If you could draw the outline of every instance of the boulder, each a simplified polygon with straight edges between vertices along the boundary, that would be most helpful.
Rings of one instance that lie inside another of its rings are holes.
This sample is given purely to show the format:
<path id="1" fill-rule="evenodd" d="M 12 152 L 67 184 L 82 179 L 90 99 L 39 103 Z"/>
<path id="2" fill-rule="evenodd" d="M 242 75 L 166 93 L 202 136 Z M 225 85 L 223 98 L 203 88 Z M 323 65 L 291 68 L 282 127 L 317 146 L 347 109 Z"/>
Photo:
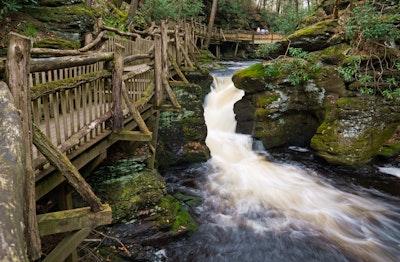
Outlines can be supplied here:
<path id="1" fill-rule="evenodd" d="M 25 6 L 23 11 L 29 14 L 35 19 L 40 22 L 45 26 L 47 31 L 59 38 L 66 40 L 78 42 L 82 42 L 85 33 L 92 32 L 94 29 L 96 18 L 92 10 L 88 8 L 85 4 L 69 4 L 71 5 L 49 6 Z"/>
<path id="2" fill-rule="evenodd" d="M 191 85 L 186 87 L 174 87 L 174 91 L 179 102 L 182 108 L 178 111 L 176 110 L 162 111 L 160 115 L 159 135 L 157 159 L 160 168 L 169 166 L 207 161 L 209 157 L 209 150 L 205 144 L 205 140 L 207 133 L 207 129 L 203 115 L 203 104 L 204 98 L 210 89 L 212 78 L 208 73 L 193 72 L 187 77 Z"/>

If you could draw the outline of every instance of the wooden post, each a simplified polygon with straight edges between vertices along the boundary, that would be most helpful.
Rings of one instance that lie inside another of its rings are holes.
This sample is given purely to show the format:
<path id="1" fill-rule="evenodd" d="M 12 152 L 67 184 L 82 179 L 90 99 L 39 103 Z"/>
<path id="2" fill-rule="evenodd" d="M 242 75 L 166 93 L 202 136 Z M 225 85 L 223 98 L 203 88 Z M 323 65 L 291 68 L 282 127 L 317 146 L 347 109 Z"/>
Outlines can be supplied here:
<path id="1" fill-rule="evenodd" d="M 148 168 L 153 169 L 155 168 L 156 151 L 157 145 L 158 132 L 159 128 L 160 110 L 156 110 L 149 119 L 150 123 L 149 122 L 150 127 L 153 131 L 152 141 L 148 143 L 151 153 L 152 153 L 150 158 L 148 159 L 147 166 Z"/>
<path id="2" fill-rule="evenodd" d="M 49 161 L 53 166 L 58 168 L 58 169 L 67 180 L 71 186 L 73 186 L 76 190 L 82 197 L 90 206 L 93 212 L 98 212 L 103 210 L 103 206 L 100 201 L 91 189 L 89 185 L 80 174 L 76 167 L 72 164 L 65 154 L 60 151 L 46 136 L 36 125 L 32 125 L 34 126 L 33 134 L 34 134 L 33 140 L 35 145 L 38 149 Z"/>
<path id="3" fill-rule="evenodd" d="M 123 127 L 123 121 L 122 98 L 122 93 L 121 93 L 123 69 L 124 63 L 123 52 L 124 46 L 117 44 L 115 44 L 114 63 L 113 73 L 112 78 L 112 101 L 113 101 L 111 110 L 112 118 L 112 132 L 119 132 Z"/>
<path id="4" fill-rule="evenodd" d="M 6 78 L 10 89 L 14 98 L 16 107 L 20 110 L 22 125 L 22 133 L 25 138 L 24 142 L 25 154 L 23 157 L 25 161 L 25 171 L 24 194 L 25 198 L 24 203 L 25 239 L 27 243 L 28 255 L 31 260 L 35 260 L 40 258 L 41 250 L 41 245 L 38 228 L 36 216 L 35 183 L 35 177 L 32 166 L 32 126 L 30 93 L 28 77 L 29 71 L 30 53 L 31 43 L 30 39 L 15 33 L 10 33 L 10 38 L 8 47 L 8 51 L 6 67 Z"/>
<path id="5" fill-rule="evenodd" d="M 237 39 L 234 53 L 234 56 L 236 59 L 238 50 L 239 45 L 239 41 Z"/>
<path id="6" fill-rule="evenodd" d="M 181 59 L 181 55 L 179 49 L 180 36 L 179 35 L 179 27 L 177 24 L 175 27 L 175 41 L 176 55 L 175 53 L 177 63 L 179 63 L 180 65 Z"/>
<path id="7" fill-rule="evenodd" d="M 25 175 L 25 163 L 24 158 L 25 154 L 24 145 L 25 140 L 22 131 L 22 122 L 17 108 L 15 108 L 14 101 L 10 91 L 6 83 L 0 81 L 0 106 L 1 110 L 0 119 L 0 143 L 1 147 L 0 154 L 0 171 L 2 184 L 0 182 L 0 203 L 2 207 L 2 211 L 0 215 L 0 231 L 2 235 L 0 254 L 2 260 L 11 262 L 24 261 L 28 260 L 26 252 L 24 237 L 24 188 L 20 185 L 24 185 Z"/>
<path id="8" fill-rule="evenodd" d="M 166 23 L 163 19 L 161 22 L 161 28 L 162 46 L 162 75 L 168 78 L 169 77 L 168 58 L 168 34 L 167 30 L 168 30 Z"/>
<path id="9" fill-rule="evenodd" d="M 154 72 L 155 92 L 155 103 L 156 107 L 160 107 L 162 103 L 163 99 L 162 76 L 162 61 L 161 57 L 162 49 L 161 37 L 160 35 L 156 35 L 154 41 L 155 41 L 155 45 L 154 66 Z"/>

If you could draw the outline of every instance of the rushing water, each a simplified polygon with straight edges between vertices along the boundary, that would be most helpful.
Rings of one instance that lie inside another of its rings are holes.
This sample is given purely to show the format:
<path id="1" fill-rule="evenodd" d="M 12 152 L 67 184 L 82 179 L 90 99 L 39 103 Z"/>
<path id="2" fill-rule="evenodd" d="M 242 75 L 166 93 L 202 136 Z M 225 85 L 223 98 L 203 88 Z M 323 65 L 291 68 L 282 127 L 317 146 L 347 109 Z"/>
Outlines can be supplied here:
<path id="1" fill-rule="evenodd" d="M 321 176 L 314 168 L 279 159 L 279 154 L 273 156 L 252 150 L 252 140 L 250 136 L 235 133 L 236 123 L 233 108 L 234 103 L 243 97 L 243 91 L 236 89 L 231 80 L 231 75 L 225 76 L 216 75 L 211 90 L 204 103 L 204 114 L 208 130 L 206 142 L 211 152 L 211 159 L 206 163 L 188 168 L 180 173 L 181 177 L 176 175 L 177 170 L 169 172 L 166 176 L 170 191 L 178 191 L 202 197 L 205 202 L 191 211 L 200 225 L 200 231 L 181 241 L 175 242 L 166 247 L 166 255 L 169 261 L 400 261 L 400 217 L 399 196 L 364 187 L 345 179 L 340 182 L 340 172 L 334 176 Z M 291 148 L 295 154 L 309 154 L 306 149 Z"/>

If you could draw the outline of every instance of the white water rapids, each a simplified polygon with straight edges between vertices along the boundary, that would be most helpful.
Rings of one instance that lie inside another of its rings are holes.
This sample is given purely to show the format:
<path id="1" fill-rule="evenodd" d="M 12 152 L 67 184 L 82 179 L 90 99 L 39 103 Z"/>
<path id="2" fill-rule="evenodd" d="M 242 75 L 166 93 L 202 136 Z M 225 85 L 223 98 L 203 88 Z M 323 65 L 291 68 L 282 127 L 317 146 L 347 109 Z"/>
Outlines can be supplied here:
<path id="1" fill-rule="evenodd" d="M 215 77 L 213 87 L 211 91 L 206 98 L 204 106 L 204 114 L 208 130 L 206 142 L 211 152 L 212 157 L 210 162 L 213 167 L 213 173 L 209 175 L 208 188 L 210 195 L 207 201 L 219 210 L 212 219 L 217 223 L 228 227 L 249 228 L 260 234 L 271 232 L 278 234 L 282 232 L 290 232 L 290 236 L 300 240 L 308 236 L 316 236 L 336 246 L 344 253 L 356 261 L 399 261 L 400 255 L 400 224 L 395 219 L 398 214 L 398 208 L 369 197 L 340 191 L 322 180 L 314 172 L 290 165 L 269 162 L 263 157 L 252 151 L 252 141 L 250 136 L 235 133 L 236 123 L 233 107 L 234 103 L 242 98 L 244 92 L 235 88 L 230 77 Z"/>

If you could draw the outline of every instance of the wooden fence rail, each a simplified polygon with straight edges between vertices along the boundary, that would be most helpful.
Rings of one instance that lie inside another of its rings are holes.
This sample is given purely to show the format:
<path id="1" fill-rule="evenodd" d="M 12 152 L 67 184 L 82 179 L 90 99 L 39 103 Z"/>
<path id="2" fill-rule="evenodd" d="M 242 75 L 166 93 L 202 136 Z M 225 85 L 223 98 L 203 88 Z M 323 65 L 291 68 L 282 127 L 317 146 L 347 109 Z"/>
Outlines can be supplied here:
<path id="1" fill-rule="evenodd" d="M 83 240 L 91 228 L 111 222 L 111 210 L 109 206 L 101 203 L 93 193 L 80 172 L 80 168 L 90 166 L 89 171 L 104 158 L 107 148 L 119 140 L 137 141 L 147 143 L 152 155 L 147 162 L 150 167 L 154 167 L 157 140 L 153 133 L 157 134 L 157 124 L 150 124 L 155 130 L 148 129 L 147 122 L 151 119 L 158 124 L 159 110 L 172 107 L 179 109 L 179 104 L 170 85 L 172 76 L 177 73 L 186 85 L 187 81 L 179 68 L 181 64 L 193 67 L 193 59 L 189 57 L 193 49 L 194 39 L 187 39 L 194 36 L 185 24 L 182 30 L 179 26 L 169 31 L 164 21 L 156 32 L 148 34 L 154 39 L 143 39 L 132 33 L 134 40 L 107 35 L 104 25 L 93 42 L 78 50 L 52 50 L 31 48 L 30 39 L 14 33 L 10 34 L 9 54 L 4 64 L 6 81 L 16 102 L 16 106 L 21 113 L 22 131 L 25 137 L 24 172 L 25 183 L 24 188 L 24 208 L 25 238 L 29 259 L 34 260 L 41 256 L 40 236 L 79 229 L 73 238 Z M 36 202 L 63 183 L 66 180 L 82 197 L 89 206 L 85 209 L 73 209 L 67 199 L 64 207 L 71 210 L 59 210 L 57 215 L 43 214 L 36 216 Z M 61 252 L 66 258 L 75 246 L 66 240 L 61 242 L 44 261 L 56 256 Z M 92 51 L 97 45 L 102 51 Z M 41 56 L 31 58 L 31 54 Z M 166 108 L 164 103 L 171 103 Z"/>

